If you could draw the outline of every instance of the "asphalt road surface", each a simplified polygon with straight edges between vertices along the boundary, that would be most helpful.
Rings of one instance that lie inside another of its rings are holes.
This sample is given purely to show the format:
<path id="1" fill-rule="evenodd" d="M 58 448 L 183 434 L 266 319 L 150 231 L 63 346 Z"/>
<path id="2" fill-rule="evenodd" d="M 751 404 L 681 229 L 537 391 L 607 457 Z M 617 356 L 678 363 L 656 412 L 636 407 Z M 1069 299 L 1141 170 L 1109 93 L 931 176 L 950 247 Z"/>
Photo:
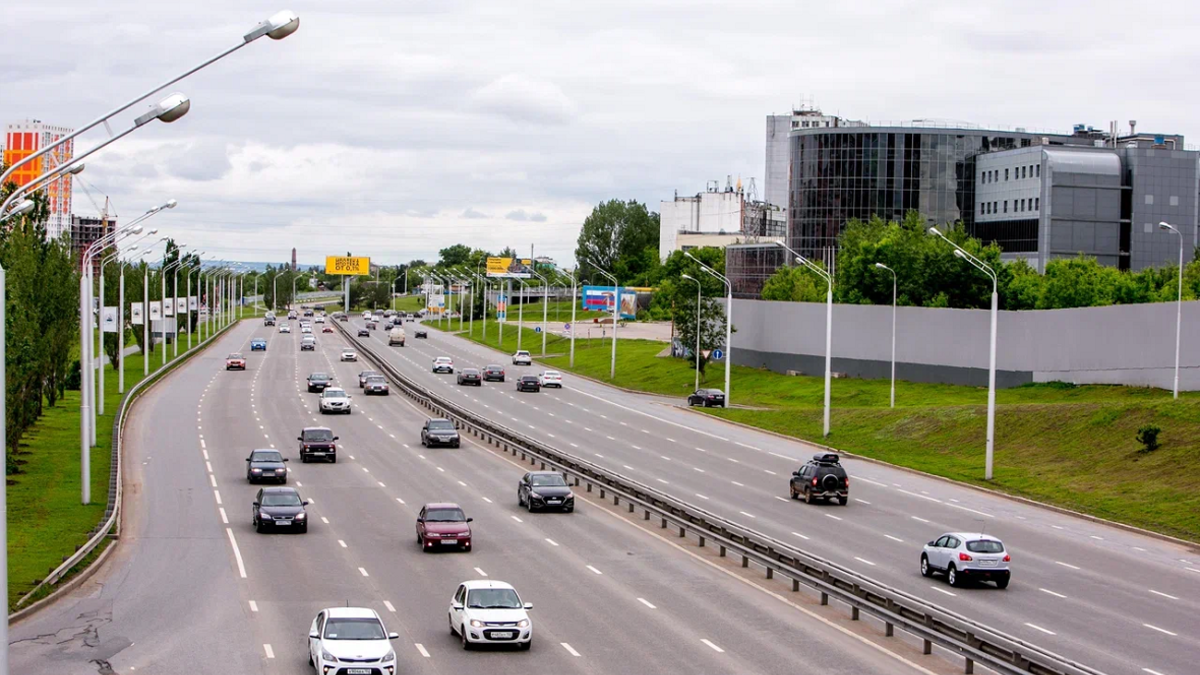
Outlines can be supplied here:
<path id="1" fill-rule="evenodd" d="M 111 558 L 81 588 L 11 629 L 11 673 L 307 673 L 307 627 L 319 609 L 347 604 L 374 608 L 400 637 L 393 643 L 402 673 L 862 673 L 949 672 L 951 663 L 925 658 L 919 667 L 892 651 L 836 622 L 802 611 L 662 536 L 652 534 L 593 503 L 581 500 L 573 514 L 528 513 L 516 505 L 516 481 L 527 469 L 465 439 L 461 449 L 425 450 L 418 441 L 425 415 L 399 395 L 366 398 L 357 388 L 357 374 L 365 365 L 337 361 L 345 340 L 338 335 L 319 335 L 317 352 L 299 352 L 299 334 L 285 335 L 247 321 L 158 385 L 137 405 L 126 431 L 126 496 L 123 540 Z M 534 608 L 534 646 L 529 652 L 497 650 L 464 651 L 447 629 L 447 607 L 457 583 L 474 577 L 509 581 Z M 251 525 L 251 502 L 258 487 L 247 484 L 245 460 L 251 449 L 274 447 L 291 459 L 289 481 L 310 501 L 308 534 L 256 534 Z M 457 501 L 474 520 L 474 552 L 423 554 L 415 542 L 414 518 L 422 503 Z M 354 395 L 354 414 L 323 418 L 303 381 L 313 371 L 329 372 Z M 300 464 L 296 451 L 299 430 L 308 425 L 329 425 L 339 437 L 337 464 Z M 496 404 L 528 416 L 529 400 L 510 400 L 508 387 L 484 386 L 467 397 L 493 396 Z M 246 372 L 224 372 L 223 357 L 231 351 L 244 351 L 250 364 Z M 248 341 L 257 336 L 269 337 L 268 352 L 248 352 Z M 416 359 L 434 344 L 397 352 Z"/>
<path id="2" fill-rule="evenodd" d="M 817 450 L 810 446 L 733 426 L 659 397 L 632 394 L 564 373 L 564 388 L 532 394 L 515 392 L 515 376 L 540 372 L 544 367 L 514 367 L 508 355 L 432 329 L 427 340 L 412 339 L 414 323 L 406 323 L 407 346 L 387 348 L 385 330 L 373 331 L 370 344 L 410 377 L 455 398 L 460 404 L 569 453 L 573 453 L 899 589 L 1106 672 L 1175 675 L 1199 672 L 1200 636 L 1200 557 L 1195 549 L 873 463 L 843 460 L 851 479 L 851 504 L 806 504 L 788 499 L 788 477 Z M 988 584 L 973 588 L 952 588 L 940 577 L 924 579 L 917 570 L 922 545 L 948 531 L 982 531 L 1001 537 L 1012 554 L 1013 582 L 1003 592 Z M 453 375 L 433 375 L 430 362 L 437 356 L 451 356 L 457 368 L 500 364 L 507 370 L 508 382 L 458 388 Z M 537 355 L 541 343 L 521 345 Z M 354 316 L 348 326 L 354 331 L 362 322 Z"/>

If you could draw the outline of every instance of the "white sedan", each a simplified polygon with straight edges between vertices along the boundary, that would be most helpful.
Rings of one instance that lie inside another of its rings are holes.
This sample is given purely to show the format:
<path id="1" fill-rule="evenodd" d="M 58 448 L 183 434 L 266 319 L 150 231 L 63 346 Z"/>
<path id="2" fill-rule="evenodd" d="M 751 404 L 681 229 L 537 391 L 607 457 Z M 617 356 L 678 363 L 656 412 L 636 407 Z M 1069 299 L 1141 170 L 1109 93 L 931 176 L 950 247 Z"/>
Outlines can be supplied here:
<path id="1" fill-rule="evenodd" d="M 323 315 L 318 315 L 314 318 L 315 323 L 325 323 L 325 316 Z"/>
<path id="2" fill-rule="evenodd" d="M 302 324 L 301 327 L 301 332 L 305 334 L 311 334 L 312 330 L 311 326 L 307 324 Z"/>
<path id="3" fill-rule="evenodd" d="M 340 413 L 351 414 L 351 398 L 343 389 L 337 388 L 327 388 L 321 393 L 319 404 L 319 409 L 322 414 L 329 413 Z"/>
<path id="4" fill-rule="evenodd" d="M 396 655 L 389 642 L 399 637 L 398 633 L 386 631 L 379 615 L 369 608 L 335 607 L 320 611 L 310 626 L 308 643 L 310 663 L 320 675 L 332 672 L 355 672 L 354 668 L 347 668 L 346 663 L 365 663 L 370 659 L 370 667 L 362 668 L 364 672 L 394 673 L 396 668 Z"/>
<path id="5" fill-rule="evenodd" d="M 278 332 L 281 333 L 291 333 L 291 329 L 289 324 L 284 323 L 279 325 Z"/>
<path id="6" fill-rule="evenodd" d="M 544 371 L 538 376 L 541 387 L 545 388 L 549 387 L 562 388 L 562 376 L 560 372 L 556 371 Z"/>
<path id="7" fill-rule="evenodd" d="M 508 583 L 491 580 L 473 580 L 461 583 L 452 599 L 449 611 L 449 622 L 451 630 L 460 637 L 464 649 L 469 649 L 476 644 L 517 644 L 522 649 L 530 649 L 532 642 L 533 628 L 528 613 L 533 607 L 532 603 L 523 603 L 514 588 Z"/>
<path id="8" fill-rule="evenodd" d="M 356 352 L 352 349 L 343 349 L 340 356 L 340 361 L 344 362 L 349 361 L 353 362 L 357 362 L 357 356 Z"/>

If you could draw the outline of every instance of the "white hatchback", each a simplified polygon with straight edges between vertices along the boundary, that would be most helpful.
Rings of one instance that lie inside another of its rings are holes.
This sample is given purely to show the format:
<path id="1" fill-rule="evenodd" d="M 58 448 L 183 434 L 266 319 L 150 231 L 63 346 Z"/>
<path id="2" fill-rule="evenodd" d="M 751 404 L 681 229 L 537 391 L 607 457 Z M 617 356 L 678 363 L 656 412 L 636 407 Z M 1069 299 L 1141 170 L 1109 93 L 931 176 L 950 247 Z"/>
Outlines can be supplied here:
<path id="1" fill-rule="evenodd" d="M 464 649 L 468 649 L 477 644 L 516 644 L 522 649 L 529 649 L 532 643 L 533 627 L 527 612 L 533 608 L 532 603 L 523 603 L 514 588 L 508 583 L 492 580 L 474 580 L 464 582 L 458 587 L 452 599 L 449 610 L 449 623 L 451 631 L 460 637 Z"/>
<path id="2" fill-rule="evenodd" d="M 291 329 L 289 324 L 284 323 L 279 325 L 278 332 L 281 333 L 291 333 Z"/>
<path id="3" fill-rule="evenodd" d="M 920 569 L 923 576 L 930 577 L 937 573 L 944 573 L 950 586 L 961 586 L 971 581 L 993 581 L 1001 590 L 1009 585 L 1011 556 L 998 538 L 981 533 L 950 532 L 924 546 L 920 561 Z"/>
<path id="4" fill-rule="evenodd" d="M 513 354 L 512 359 L 513 365 L 532 365 L 532 359 L 530 353 L 526 350 L 518 350 Z"/>
<path id="5" fill-rule="evenodd" d="M 357 356 L 356 352 L 352 349 L 343 349 L 340 356 L 340 361 L 345 362 L 349 361 L 353 362 L 357 362 Z"/>
<path id="6" fill-rule="evenodd" d="M 378 614 L 370 608 L 336 607 L 320 610 L 310 627 L 308 642 L 309 650 L 309 662 L 319 674 L 351 672 L 386 673 L 396 673 L 396 656 L 390 642 L 400 636 L 394 632 L 387 632 Z"/>
<path id="7" fill-rule="evenodd" d="M 435 358 L 432 369 L 432 373 L 445 373 L 454 374 L 454 367 L 452 359 L 446 356 L 440 356 Z"/>

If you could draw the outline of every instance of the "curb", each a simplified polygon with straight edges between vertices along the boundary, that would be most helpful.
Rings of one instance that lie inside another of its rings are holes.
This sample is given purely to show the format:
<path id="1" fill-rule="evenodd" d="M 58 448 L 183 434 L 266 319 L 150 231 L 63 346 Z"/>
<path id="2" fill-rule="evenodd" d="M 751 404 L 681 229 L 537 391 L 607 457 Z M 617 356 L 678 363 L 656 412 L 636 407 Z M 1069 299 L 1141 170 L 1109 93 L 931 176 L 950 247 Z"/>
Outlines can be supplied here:
<path id="1" fill-rule="evenodd" d="M 734 426 L 773 436 L 785 440 L 806 444 L 813 447 L 866 462 L 899 470 L 916 475 L 961 487 L 965 487 L 984 494 L 1074 517 L 1185 547 L 1196 553 L 1200 553 L 1200 542 L 1195 542 L 1100 517 L 990 488 L 960 481 L 912 468 L 890 463 L 883 460 L 854 453 L 807 440 L 709 414 L 689 408 L 683 410 Z"/>

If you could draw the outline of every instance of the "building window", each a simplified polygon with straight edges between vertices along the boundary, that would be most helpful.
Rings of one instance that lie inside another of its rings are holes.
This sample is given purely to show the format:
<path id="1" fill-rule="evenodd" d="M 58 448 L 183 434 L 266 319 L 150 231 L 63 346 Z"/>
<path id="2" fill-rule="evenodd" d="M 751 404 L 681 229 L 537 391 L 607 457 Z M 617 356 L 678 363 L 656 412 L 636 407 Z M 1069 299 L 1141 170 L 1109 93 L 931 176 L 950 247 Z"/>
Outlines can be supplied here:
<path id="1" fill-rule="evenodd" d="M 1035 210 L 1040 210 L 1040 197 L 1036 198 L 1035 199 Z"/>
<path id="2" fill-rule="evenodd" d="M 1174 196 L 1170 196 L 1169 201 L 1170 206 L 1178 206 L 1179 204 L 1179 198 L 1180 197 L 1172 195 Z"/>
<path id="3" fill-rule="evenodd" d="M 1008 201 L 1004 199 L 1003 206 L 1003 212 L 1006 213 L 1008 212 Z"/>
<path id="4" fill-rule="evenodd" d="M 1020 168 L 1020 178 L 1023 179 L 1026 177 L 1025 174 L 1025 167 L 1023 166 L 1021 167 Z"/>
<path id="5" fill-rule="evenodd" d="M 1151 194 L 1146 194 L 1144 198 L 1144 203 L 1147 205 L 1154 205 L 1154 196 Z"/>
<path id="6" fill-rule="evenodd" d="M 1039 177 L 1040 177 L 1040 164 L 1036 165 L 1035 164 L 1036 172 L 1036 176 Z"/>
<path id="7" fill-rule="evenodd" d="M 995 214 L 999 212 L 998 209 L 998 202 L 994 201 L 992 203 L 992 213 Z"/>
<path id="8" fill-rule="evenodd" d="M 1009 179 L 1009 170 L 1007 167 L 1004 171 L 1004 180 L 1007 182 Z"/>

